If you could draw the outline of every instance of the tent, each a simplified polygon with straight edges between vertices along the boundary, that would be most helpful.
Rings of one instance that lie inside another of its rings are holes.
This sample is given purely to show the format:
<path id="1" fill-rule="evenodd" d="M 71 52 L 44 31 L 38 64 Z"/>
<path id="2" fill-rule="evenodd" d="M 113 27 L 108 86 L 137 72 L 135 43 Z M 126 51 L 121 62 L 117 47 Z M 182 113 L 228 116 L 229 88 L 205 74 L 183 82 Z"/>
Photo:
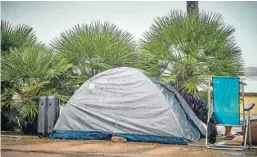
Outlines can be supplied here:
<path id="1" fill-rule="evenodd" d="M 148 78 L 143 72 L 137 69 L 125 67 L 111 69 L 96 75 L 83 84 L 74 94 L 67 103 L 64 108 L 54 127 L 51 138 L 68 139 L 109 140 L 113 135 L 125 138 L 129 141 L 148 142 L 153 142 L 175 144 L 187 144 L 187 140 L 195 140 L 199 139 L 204 135 L 206 130 L 203 123 L 197 117 L 179 93 L 170 85 L 162 83 L 157 80 Z"/>

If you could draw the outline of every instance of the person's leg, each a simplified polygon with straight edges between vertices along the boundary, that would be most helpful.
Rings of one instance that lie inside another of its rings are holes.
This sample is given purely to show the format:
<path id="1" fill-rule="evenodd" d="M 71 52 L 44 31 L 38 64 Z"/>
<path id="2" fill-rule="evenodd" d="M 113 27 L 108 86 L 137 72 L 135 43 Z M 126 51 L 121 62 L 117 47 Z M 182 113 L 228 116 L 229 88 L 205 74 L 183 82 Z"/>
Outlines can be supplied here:
<path id="1" fill-rule="evenodd" d="M 232 136 L 232 127 L 230 127 L 226 126 L 225 129 L 225 136 Z"/>

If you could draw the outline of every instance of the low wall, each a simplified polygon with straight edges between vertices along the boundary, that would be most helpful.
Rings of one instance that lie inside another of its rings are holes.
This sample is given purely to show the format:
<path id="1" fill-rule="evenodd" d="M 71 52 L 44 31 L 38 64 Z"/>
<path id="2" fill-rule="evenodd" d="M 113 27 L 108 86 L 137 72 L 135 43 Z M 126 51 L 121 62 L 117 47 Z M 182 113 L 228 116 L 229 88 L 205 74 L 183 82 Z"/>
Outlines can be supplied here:
<path id="1" fill-rule="evenodd" d="M 244 102 L 245 100 L 245 107 L 249 106 L 248 105 L 248 104 L 253 103 L 255 103 L 255 106 L 251 112 L 252 115 L 257 116 L 257 93 L 249 95 L 245 95 Z M 241 102 L 240 107 L 240 111 L 242 116 L 243 109 L 243 106 Z"/>

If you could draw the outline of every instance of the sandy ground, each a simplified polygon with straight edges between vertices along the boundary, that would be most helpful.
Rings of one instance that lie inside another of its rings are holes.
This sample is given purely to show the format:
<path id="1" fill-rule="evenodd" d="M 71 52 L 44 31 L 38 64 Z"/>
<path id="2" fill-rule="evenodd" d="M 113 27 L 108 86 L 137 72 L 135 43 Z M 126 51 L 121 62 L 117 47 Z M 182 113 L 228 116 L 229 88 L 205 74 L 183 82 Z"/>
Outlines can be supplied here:
<path id="1" fill-rule="evenodd" d="M 1 136 L 1 156 L 4 157 L 99 157 L 164 157 L 200 157 L 198 156 L 207 157 L 257 157 L 257 149 L 248 150 L 244 152 L 236 151 L 227 151 L 213 150 L 198 146 L 188 145 L 173 145 L 150 143 L 137 143 L 133 142 L 119 143 L 113 143 L 109 141 L 97 141 L 75 140 L 62 140 L 40 139 L 36 137 L 27 137 Z M 198 145 L 197 143 L 194 145 Z"/>

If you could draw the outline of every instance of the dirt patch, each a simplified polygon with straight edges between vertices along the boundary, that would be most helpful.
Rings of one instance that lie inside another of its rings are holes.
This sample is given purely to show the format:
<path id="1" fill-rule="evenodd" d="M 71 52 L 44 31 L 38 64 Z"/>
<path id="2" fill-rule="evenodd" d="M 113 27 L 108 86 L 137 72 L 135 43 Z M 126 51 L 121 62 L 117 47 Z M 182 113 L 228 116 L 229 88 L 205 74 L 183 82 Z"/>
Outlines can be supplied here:
<path id="1" fill-rule="evenodd" d="M 170 157 L 184 156 L 197 157 L 201 156 L 208 157 L 222 157 L 220 156 L 228 157 L 226 156 L 235 157 L 241 156 L 248 157 L 257 157 L 257 149 L 250 150 L 245 152 L 225 151 L 220 151 L 208 149 L 204 147 L 199 147 L 187 145 L 174 145 L 151 143 L 130 142 L 114 143 L 108 141 L 97 141 L 75 140 L 56 140 L 35 138 L 23 137 L 15 137 L 1 136 L 2 148 L 2 156 L 7 157 L 17 156 L 36 157 L 71 157 L 88 156 L 93 157 L 97 156 L 110 157 L 112 156 L 119 157 Z"/>
<path id="2" fill-rule="evenodd" d="M 1 151 L 1 157 L 65 157 L 64 155 L 58 154 L 52 154 L 38 153 L 30 152 L 32 153 L 26 152 L 22 152 L 6 151 Z"/>
<path id="3" fill-rule="evenodd" d="M 144 153 L 146 154 L 153 155 L 168 154 L 173 153 L 177 153 L 182 150 L 181 149 L 181 148 L 177 146 L 165 146 L 161 147 L 158 147 L 154 149 L 148 150 L 150 151 L 145 151 Z"/>

